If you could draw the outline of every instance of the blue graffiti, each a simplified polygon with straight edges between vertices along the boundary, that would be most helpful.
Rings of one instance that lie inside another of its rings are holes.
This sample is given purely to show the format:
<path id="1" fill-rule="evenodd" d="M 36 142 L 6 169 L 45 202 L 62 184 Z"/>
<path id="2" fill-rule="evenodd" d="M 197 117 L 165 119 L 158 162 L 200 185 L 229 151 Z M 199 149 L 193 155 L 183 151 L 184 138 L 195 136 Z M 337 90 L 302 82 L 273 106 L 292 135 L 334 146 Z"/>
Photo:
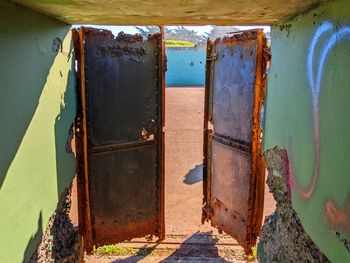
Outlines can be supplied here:
<path id="1" fill-rule="evenodd" d="M 307 61 L 308 73 L 309 84 L 312 92 L 314 103 L 318 105 L 319 96 L 320 92 L 320 89 L 324 67 L 325 62 L 330 52 L 335 45 L 340 41 L 344 39 L 350 40 L 350 27 L 343 27 L 337 31 L 334 32 L 334 27 L 332 23 L 327 21 L 321 24 L 316 31 L 313 37 L 309 48 L 309 52 Z M 320 57 L 318 62 L 316 79 L 315 79 L 313 67 L 314 59 L 315 48 L 322 36 L 323 36 L 327 33 L 331 34 L 329 38 L 321 49 Z"/>
<path id="2" fill-rule="evenodd" d="M 320 26 L 316 31 L 312 40 L 309 48 L 309 52 L 307 61 L 308 73 L 309 84 L 313 95 L 313 99 L 314 97 L 318 97 L 319 91 L 319 89 L 315 89 L 314 81 L 314 77 L 313 64 L 315 48 L 320 38 L 326 33 L 332 30 L 333 26 L 330 22 L 326 22 Z"/>
<path id="3" fill-rule="evenodd" d="M 319 111 L 318 111 L 322 77 L 323 75 L 325 63 L 333 47 L 340 41 L 345 39 L 350 40 L 350 27 L 343 27 L 338 30 L 336 30 L 333 24 L 327 21 L 318 27 L 311 41 L 309 48 L 309 53 L 307 57 L 307 64 L 309 87 L 310 85 L 312 96 L 312 102 L 314 137 L 315 154 L 313 175 L 311 181 L 307 187 L 303 187 L 298 184 L 297 185 L 299 192 L 304 198 L 310 198 L 315 188 L 319 172 L 320 151 L 319 128 Z M 315 50 L 321 39 L 324 39 L 323 45 L 320 49 L 320 54 L 318 59 L 316 77 L 316 79 L 314 70 Z"/>

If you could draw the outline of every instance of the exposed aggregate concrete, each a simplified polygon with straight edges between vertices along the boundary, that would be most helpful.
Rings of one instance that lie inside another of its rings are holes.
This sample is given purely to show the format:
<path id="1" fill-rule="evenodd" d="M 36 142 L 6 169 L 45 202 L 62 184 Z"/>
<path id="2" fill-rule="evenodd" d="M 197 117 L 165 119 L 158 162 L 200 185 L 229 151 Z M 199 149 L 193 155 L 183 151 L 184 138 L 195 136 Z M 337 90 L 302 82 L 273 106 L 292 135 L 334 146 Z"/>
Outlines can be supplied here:
<path id="1" fill-rule="evenodd" d="M 275 212 L 266 218 L 261 233 L 258 246 L 258 261 L 263 263 L 274 262 L 329 262 L 325 255 L 321 252 L 305 231 L 297 215 L 292 206 L 291 197 L 292 181 L 289 172 L 289 164 L 287 151 L 276 147 L 266 151 L 265 156 L 266 165 L 268 173 L 267 183 L 277 203 Z"/>

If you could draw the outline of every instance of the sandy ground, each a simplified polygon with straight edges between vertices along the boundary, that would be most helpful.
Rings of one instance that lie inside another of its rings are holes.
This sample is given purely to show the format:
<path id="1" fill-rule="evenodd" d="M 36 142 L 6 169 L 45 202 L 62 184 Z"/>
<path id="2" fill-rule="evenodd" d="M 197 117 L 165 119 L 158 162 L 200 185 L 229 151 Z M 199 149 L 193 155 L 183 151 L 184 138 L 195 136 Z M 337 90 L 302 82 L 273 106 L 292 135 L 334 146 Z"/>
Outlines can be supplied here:
<path id="1" fill-rule="evenodd" d="M 204 88 L 166 88 L 165 148 L 165 167 L 166 185 L 165 216 L 166 234 L 185 235 L 189 235 L 198 231 L 213 231 L 214 236 L 219 233 L 208 224 L 202 225 L 201 222 L 202 200 L 202 182 L 203 136 L 204 98 Z M 265 202 L 264 212 L 267 216 L 274 211 L 275 206 L 275 202 L 266 185 L 265 192 Z"/>
<path id="2" fill-rule="evenodd" d="M 166 239 L 162 249 L 158 248 L 148 256 L 130 256 L 114 258 L 92 256 L 86 257 L 87 262 L 160 262 L 167 259 L 163 262 L 177 262 L 178 257 L 192 255 L 191 260 L 187 258 L 185 262 L 202 262 L 201 258 L 211 257 L 210 262 L 246 262 L 241 249 L 237 244 L 235 240 L 225 235 L 219 235 L 218 231 L 207 224 L 201 225 L 202 189 L 202 160 L 203 130 L 204 88 L 166 88 L 165 147 L 165 199 L 165 213 Z M 272 213 L 276 204 L 266 187 L 265 196 L 265 215 Z M 135 246 L 140 245 L 152 246 L 156 244 L 146 244 L 139 240 L 132 243 L 124 243 L 123 246 Z M 77 221 L 77 213 L 76 202 L 73 201 L 71 214 L 73 221 Z M 202 252 L 196 254 L 196 246 L 192 245 L 194 239 L 201 246 Z M 214 240 L 210 247 L 202 246 L 206 239 Z M 215 251 L 210 255 L 203 255 L 203 251 Z M 176 246 L 169 248 L 169 242 Z M 218 245 L 221 241 L 225 245 Z M 77 194 L 73 192 L 73 198 Z"/>
<path id="3" fill-rule="evenodd" d="M 165 147 L 165 184 L 166 182 L 165 218 L 166 234 L 187 234 L 194 233 L 199 230 L 204 231 L 213 230 L 208 224 L 201 225 L 202 198 L 202 188 L 203 130 L 204 88 L 166 88 Z"/>

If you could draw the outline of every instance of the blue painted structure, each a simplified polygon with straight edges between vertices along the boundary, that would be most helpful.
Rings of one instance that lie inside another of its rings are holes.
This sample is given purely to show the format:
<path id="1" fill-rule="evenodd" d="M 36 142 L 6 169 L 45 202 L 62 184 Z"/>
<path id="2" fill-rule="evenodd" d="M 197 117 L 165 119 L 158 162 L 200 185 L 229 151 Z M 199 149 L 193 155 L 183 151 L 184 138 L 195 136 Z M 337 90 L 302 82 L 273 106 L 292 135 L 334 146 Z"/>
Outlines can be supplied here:
<path id="1" fill-rule="evenodd" d="M 197 48 L 166 48 L 167 61 L 166 84 L 168 86 L 205 86 L 205 73 L 206 55 L 206 51 L 205 47 L 199 47 Z"/>

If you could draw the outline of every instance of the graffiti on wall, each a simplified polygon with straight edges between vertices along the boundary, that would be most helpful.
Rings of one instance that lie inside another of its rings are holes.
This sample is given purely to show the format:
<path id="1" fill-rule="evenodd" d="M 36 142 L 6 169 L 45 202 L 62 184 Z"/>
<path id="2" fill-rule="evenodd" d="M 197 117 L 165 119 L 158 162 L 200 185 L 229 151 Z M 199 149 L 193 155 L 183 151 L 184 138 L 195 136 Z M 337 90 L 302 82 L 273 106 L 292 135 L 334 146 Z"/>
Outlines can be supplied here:
<path id="1" fill-rule="evenodd" d="M 341 41 L 346 40 L 350 41 L 350 27 L 342 27 L 338 29 L 330 22 L 326 21 L 318 27 L 314 34 L 309 47 L 307 59 L 307 71 L 309 87 L 311 91 L 312 99 L 313 126 L 314 152 L 314 158 L 313 173 L 310 181 L 307 186 L 301 186 L 297 181 L 295 184 L 299 194 L 305 199 L 309 199 L 312 195 L 316 186 L 320 171 L 320 144 L 319 121 L 319 103 L 321 88 L 321 84 L 325 66 L 329 55 L 333 48 Z M 350 233 L 350 222 L 349 218 L 350 210 L 350 198 L 348 198 L 345 207 L 340 207 L 331 199 L 326 201 L 324 210 L 326 217 L 331 225 L 335 228 L 344 230 Z M 319 48 L 320 52 L 318 52 L 316 57 L 316 48 Z"/>

